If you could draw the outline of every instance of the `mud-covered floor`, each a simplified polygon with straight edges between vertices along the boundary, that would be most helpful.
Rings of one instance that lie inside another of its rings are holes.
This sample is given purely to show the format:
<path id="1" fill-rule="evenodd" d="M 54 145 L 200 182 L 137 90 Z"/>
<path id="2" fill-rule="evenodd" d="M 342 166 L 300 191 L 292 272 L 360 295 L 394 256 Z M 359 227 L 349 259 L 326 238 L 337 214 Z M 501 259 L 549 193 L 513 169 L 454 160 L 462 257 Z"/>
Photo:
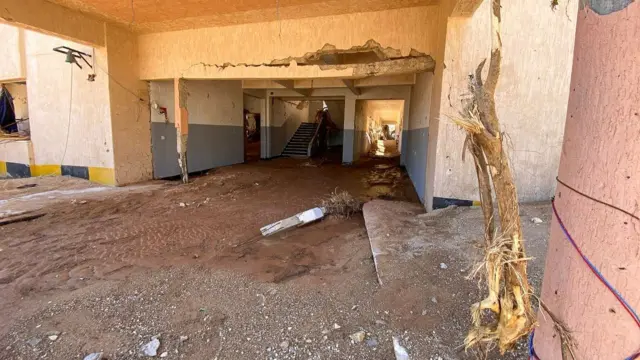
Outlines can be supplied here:
<path id="1" fill-rule="evenodd" d="M 222 168 L 196 178 L 188 186 L 166 180 L 122 188 L 106 189 L 74 179 L 48 178 L 0 181 L 0 212 L 28 210 L 47 214 L 35 220 L 2 226 L 0 231 L 0 359 L 80 359 L 92 352 L 103 352 L 106 359 L 138 359 L 139 345 L 160 334 L 160 353 L 167 352 L 167 359 L 388 359 L 392 356 L 391 336 L 400 336 L 417 359 L 466 358 L 457 346 L 463 341 L 440 329 L 447 324 L 440 317 L 421 315 L 430 307 L 442 306 L 431 302 L 431 296 L 407 288 L 381 289 L 377 283 L 367 236 L 361 214 L 350 219 L 328 218 L 315 224 L 266 238 L 259 236 L 259 227 L 315 206 L 334 190 L 346 190 L 363 200 L 378 198 L 417 202 L 416 195 L 405 173 L 387 159 L 366 160 L 355 166 L 346 168 L 329 159 L 278 159 Z M 465 297 L 460 309 L 437 309 L 447 313 L 460 313 L 459 321 L 466 319 L 467 305 L 478 298 L 473 294 Z M 354 343 L 348 336 L 362 329 L 368 333 L 366 342 Z M 548 236 L 544 223 L 536 230 L 543 244 Z M 533 211 L 547 222 L 548 205 Z M 462 229 L 472 238 L 478 229 Z M 48 335 L 59 332 L 57 340 L 49 340 Z M 16 189 L 24 184 L 37 184 L 31 188 Z M 459 323 L 460 334 L 466 324 Z"/>

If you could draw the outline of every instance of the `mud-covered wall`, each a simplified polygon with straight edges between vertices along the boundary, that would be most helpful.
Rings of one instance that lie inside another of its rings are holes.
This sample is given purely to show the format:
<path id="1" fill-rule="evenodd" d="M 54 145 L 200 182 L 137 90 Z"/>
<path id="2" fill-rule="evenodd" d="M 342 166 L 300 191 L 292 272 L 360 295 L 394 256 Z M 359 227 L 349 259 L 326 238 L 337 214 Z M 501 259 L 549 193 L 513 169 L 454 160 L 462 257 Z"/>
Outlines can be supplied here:
<path id="1" fill-rule="evenodd" d="M 590 196 L 639 216 L 640 186 L 640 68 L 637 63 L 640 56 L 640 2 L 591 0 L 591 4 L 578 13 L 572 80 L 558 176 L 562 182 Z M 601 282 L 592 273 L 566 238 L 558 223 L 554 220 L 551 227 L 541 298 L 551 311 L 567 325 L 576 343 L 575 358 L 588 360 L 629 358 L 638 351 L 638 329 L 633 319 Z M 583 252 L 636 312 L 640 309 L 640 221 L 620 211 L 598 203 L 559 184 L 555 193 L 555 204 L 564 224 Z M 549 318 L 539 314 L 540 327 L 536 331 L 534 344 L 536 352 L 541 359 L 562 359 L 560 340 Z M 618 6 L 606 15 L 599 15 L 603 6 Z"/>
<path id="2" fill-rule="evenodd" d="M 0 81 L 22 79 L 26 78 L 24 63 L 24 30 L 4 23 L 0 23 L 0 44 L 2 44 L 0 51 Z"/>
<path id="3" fill-rule="evenodd" d="M 191 172 L 206 170 L 216 167 L 244 162 L 243 111 L 243 93 L 240 81 L 186 80 L 185 84 L 188 95 L 187 102 L 187 110 L 189 115 L 187 159 L 188 169 Z M 167 109 L 166 117 L 157 110 L 151 109 L 151 120 L 153 161 L 154 177 L 159 178 L 174 176 L 180 174 L 178 159 L 174 111 L 174 88 L 173 81 L 151 81 L 150 86 L 150 96 L 151 102 Z"/>
<path id="4" fill-rule="evenodd" d="M 338 49 L 349 49 L 355 46 L 363 46 L 370 40 L 376 41 L 383 49 L 388 47 L 404 56 L 408 56 L 412 49 L 428 55 L 433 51 L 438 9 L 437 5 L 420 7 L 279 21 L 210 28 L 205 28 L 140 35 L 139 41 L 141 77 L 146 80 L 180 77 L 193 78 L 306 78 L 353 76 L 353 68 L 322 70 L 317 66 L 258 66 L 293 57 L 301 57 L 308 53 L 316 52 L 328 44 Z M 252 66 L 241 66 L 246 63 Z"/>
<path id="5" fill-rule="evenodd" d="M 547 0 L 514 0 L 502 3 L 502 32 L 503 56 L 501 73 L 496 94 L 497 111 L 505 136 L 505 142 L 514 172 L 520 201 L 546 200 L 553 195 L 561 148 L 567 106 L 578 1 L 561 2 L 555 11 L 551 10 Z M 429 158 L 434 163 L 433 178 L 433 195 L 441 197 L 478 200 L 477 180 L 472 161 L 461 162 L 462 151 L 465 134 L 447 119 L 461 108 L 460 98 L 467 92 L 467 79 L 481 61 L 489 56 L 491 44 L 490 33 L 490 0 L 485 0 L 471 18 L 450 18 L 448 22 L 442 91 L 439 101 L 439 115 L 431 118 L 438 126 L 431 126 L 430 141 Z M 431 145 L 437 147 L 432 152 Z"/>
<path id="6" fill-rule="evenodd" d="M 110 106 L 115 174 L 102 173 L 107 178 L 113 178 L 116 184 L 121 185 L 152 179 L 151 133 L 150 131 L 148 97 L 148 87 L 146 82 L 140 81 L 137 67 L 138 59 L 136 37 L 125 29 L 109 25 L 106 29 L 106 36 L 109 78 L 109 102 Z M 108 77 L 106 73 L 99 68 L 97 76 Z"/>
<path id="7" fill-rule="evenodd" d="M 422 73 L 416 75 L 416 83 L 412 88 L 410 105 L 409 106 L 409 122 L 403 127 L 402 142 L 402 151 L 404 152 L 405 166 L 414 186 L 415 190 L 422 202 L 425 202 L 427 156 L 429 133 L 430 102 L 433 84 L 433 73 Z"/>

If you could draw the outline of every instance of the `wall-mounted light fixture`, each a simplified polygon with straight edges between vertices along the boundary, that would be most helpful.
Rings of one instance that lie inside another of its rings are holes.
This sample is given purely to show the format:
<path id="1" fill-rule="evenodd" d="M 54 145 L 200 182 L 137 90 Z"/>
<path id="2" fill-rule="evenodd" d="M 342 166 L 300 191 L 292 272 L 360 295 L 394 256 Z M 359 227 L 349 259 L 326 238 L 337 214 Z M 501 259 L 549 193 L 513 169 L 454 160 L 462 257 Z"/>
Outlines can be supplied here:
<path id="1" fill-rule="evenodd" d="M 53 49 L 55 51 L 66 55 L 65 62 L 72 64 L 76 64 L 82 70 L 82 66 L 78 63 L 77 59 L 82 59 L 86 64 L 88 66 L 93 70 L 93 66 L 88 62 L 87 57 L 91 59 L 92 55 L 83 52 L 64 46 L 60 46 Z"/>

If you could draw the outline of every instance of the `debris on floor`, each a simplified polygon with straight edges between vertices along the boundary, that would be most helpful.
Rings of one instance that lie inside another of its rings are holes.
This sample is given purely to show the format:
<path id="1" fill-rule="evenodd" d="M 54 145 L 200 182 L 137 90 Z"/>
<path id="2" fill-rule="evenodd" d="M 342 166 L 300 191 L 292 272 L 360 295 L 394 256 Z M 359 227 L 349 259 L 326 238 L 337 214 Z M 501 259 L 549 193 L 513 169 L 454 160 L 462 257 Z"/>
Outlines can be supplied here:
<path id="1" fill-rule="evenodd" d="M 349 192 L 345 191 L 339 192 L 336 190 L 326 199 L 322 201 L 322 206 L 326 211 L 327 214 L 334 215 L 345 218 L 349 218 L 355 214 L 362 212 L 362 202 L 354 198 Z"/>
<path id="2" fill-rule="evenodd" d="M 400 344 L 400 340 L 399 337 L 394 336 L 393 339 L 393 346 L 396 360 L 409 360 L 409 357 L 407 349 Z"/>
<path id="3" fill-rule="evenodd" d="M 154 337 L 151 341 L 143 345 L 140 350 L 142 354 L 148 357 L 154 357 L 157 355 L 157 351 L 160 345 L 160 342 L 157 337 Z"/>
<path id="4" fill-rule="evenodd" d="M 326 210 L 320 207 L 316 207 L 297 214 L 293 216 L 265 226 L 260 229 L 263 236 L 269 236 L 279 232 L 287 229 L 304 225 L 315 221 L 320 219 L 324 217 Z"/>

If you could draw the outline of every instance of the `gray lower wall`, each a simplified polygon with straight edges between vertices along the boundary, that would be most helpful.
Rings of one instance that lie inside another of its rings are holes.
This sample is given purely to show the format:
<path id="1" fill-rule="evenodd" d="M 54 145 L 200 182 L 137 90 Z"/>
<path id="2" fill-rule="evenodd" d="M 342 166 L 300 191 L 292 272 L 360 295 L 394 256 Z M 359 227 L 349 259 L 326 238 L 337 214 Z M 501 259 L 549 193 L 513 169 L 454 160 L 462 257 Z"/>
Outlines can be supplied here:
<path id="1" fill-rule="evenodd" d="M 244 149 L 243 126 L 189 124 L 187 155 L 187 163 L 189 172 L 194 172 L 211 169 L 216 167 L 230 165 L 244 162 Z M 152 145 L 154 178 L 162 178 L 180 175 L 177 150 L 176 130 L 173 123 L 162 123 L 152 122 L 151 126 L 152 134 Z"/>
<path id="2" fill-rule="evenodd" d="M 405 166 L 416 191 L 421 201 L 424 203 L 425 199 L 426 173 L 427 156 L 428 134 L 428 128 L 403 131 L 403 145 L 406 144 L 403 148 L 404 153 L 406 148 Z"/>
<path id="3" fill-rule="evenodd" d="M 400 161 L 400 165 L 404 166 L 406 165 L 408 148 L 408 130 L 403 129 L 401 135 L 401 146 L 400 153 L 401 151 Z"/>
<path id="4" fill-rule="evenodd" d="M 343 129 L 343 149 L 342 162 L 346 164 L 352 163 L 354 160 L 355 136 L 355 131 L 352 129 Z"/>

